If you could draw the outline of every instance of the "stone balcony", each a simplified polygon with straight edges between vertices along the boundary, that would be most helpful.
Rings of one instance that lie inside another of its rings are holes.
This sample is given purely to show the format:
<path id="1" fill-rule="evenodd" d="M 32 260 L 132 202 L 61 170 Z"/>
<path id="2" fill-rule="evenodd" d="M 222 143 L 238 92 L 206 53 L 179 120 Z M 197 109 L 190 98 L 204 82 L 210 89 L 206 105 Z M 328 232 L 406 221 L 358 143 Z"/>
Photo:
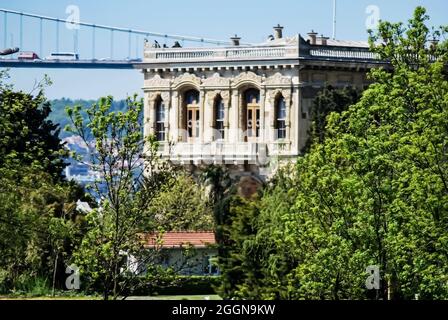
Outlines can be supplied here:
<path id="1" fill-rule="evenodd" d="M 301 59 L 314 60 L 335 60 L 367 62 L 378 62 L 379 58 L 376 54 L 370 51 L 368 47 L 341 41 L 334 41 L 327 45 L 313 45 L 306 41 L 299 35 L 295 37 L 286 39 L 281 42 L 266 43 L 258 45 L 251 45 L 224 47 L 190 48 L 157 48 L 151 47 L 148 42 L 145 47 L 144 58 L 143 64 L 159 65 L 190 63 L 236 62 L 241 61 L 270 61 L 274 62 L 283 60 L 298 61 Z"/>
<path id="2" fill-rule="evenodd" d="M 268 163 L 270 158 L 283 157 L 289 157 L 298 156 L 291 149 L 291 142 L 279 141 L 272 143 L 240 142 L 227 142 L 197 143 L 190 143 L 180 142 L 173 145 L 166 143 L 161 144 L 159 150 L 162 157 L 178 164 L 194 163 L 219 164 L 242 164 L 247 163 L 251 164 L 264 165 Z"/>
<path id="3" fill-rule="evenodd" d="M 145 50 L 144 63 L 159 63 L 204 62 L 223 61 L 256 60 L 295 59 L 299 58 L 298 51 L 298 47 L 292 46 L 250 46 L 246 47 L 228 47 L 224 48 L 220 47 L 212 48 L 151 48 L 147 47 Z"/>

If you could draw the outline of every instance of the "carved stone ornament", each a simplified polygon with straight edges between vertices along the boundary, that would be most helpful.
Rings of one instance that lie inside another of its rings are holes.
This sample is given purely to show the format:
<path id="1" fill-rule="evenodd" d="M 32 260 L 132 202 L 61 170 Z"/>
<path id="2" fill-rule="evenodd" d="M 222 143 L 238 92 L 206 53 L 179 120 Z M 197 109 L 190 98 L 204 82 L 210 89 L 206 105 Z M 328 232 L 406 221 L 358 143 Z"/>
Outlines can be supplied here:
<path id="1" fill-rule="evenodd" d="M 168 92 L 162 92 L 161 97 L 164 102 L 168 102 L 170 99 L 170 93 Z"/>
<path id="2" fill-rule="evenodd" d="M 285 100 L 285 102 L 288 106 L 291 102 L 291 91 L 289 90 L 276 89 L 274 90 L 269 90 L 268 93 L 268 98 L 271 104 L 273 105 L 277 96 L 282 95 Z"/>
<path id="3" fill-rule="evenodd" d="M 280 73 L 276 73 L 276 74 L 268 78 L 267 79 L 265 83 L 267 85 L 291 85 L 292 81 L 292 80 L 290 77 L 284 76 Z"/>
<path id="4" fill-rule="evenodd" d="M 204 79 L 203 81 L 203 85 L 207 87 L 228 87 L 230 84 L 230 79 L 222 77 L 221 77 L 219 73 L 215 73 L 212 77 Z"/>
<path id="5" fill-rule="evenodd" d="M 259 86 L 261 86 L 262 82 L 262 77 L 257 75 L 253 72 L 252 72 L 248 71 L 250 72 L 245 72 L 241 73 L 236 77 L 234 78 L 233 83 L 235 87 L 237 87 L 242 83 L 249 82 L 257 84 Z"/>
<path id="6" fill-rule="evenodd" d="M 148 94 L 148 100 L 153 103 L 154 103 L 156 99 L 160 96 L 161 96 L 161 93 L 159 92 L 152 92 Z"/>
<path id="7" fill-rule="evenodd" d="M 230 95 L 229 91 L 221 91 L 221 93 L 220 93 L 223 100 L 225 101 L 229 101 L 230 97 Z"/>
<path id="8" fill-rule="evenodd" d="M 208 91 L 207 94 L 207 100 L 210 102 L 215 101 L 213 100 L 217 97 L 216 96 L 220 95 L 224 102 L 228 102 L 230 98 L 230 96 L 229 91 L 225 91 L 216 90 L 212 91 Z"/>
<path id="9" fill-rule="evenodd" d="M 152 79 L 146 81 L 146 86 L 151 87 L 149 88 L 156 87 L 169 87 L 171 82 L 171 80 L 169 79 L 162 79 L 160 75 L 156 74 Z"/>
<path id="10" fill-rule="evenodd" d="M 194 85 L 198 87 L 201 85 L 201 79 L 195 75 L 193 74 L 188 73 L 184 73 L 184 74 L 176 78 L 175 77 L 174 83 L 173 83 L 175 87 L 178 87 L 184 84 L 190 84 Z"/>

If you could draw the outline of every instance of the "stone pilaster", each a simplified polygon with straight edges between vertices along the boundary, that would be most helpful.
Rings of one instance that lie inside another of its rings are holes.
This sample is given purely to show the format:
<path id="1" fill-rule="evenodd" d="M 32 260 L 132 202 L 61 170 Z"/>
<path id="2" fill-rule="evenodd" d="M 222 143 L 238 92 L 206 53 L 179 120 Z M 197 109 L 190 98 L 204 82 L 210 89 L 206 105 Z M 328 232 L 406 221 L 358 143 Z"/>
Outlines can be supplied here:
<path id="1" fill-rule="evenodd" d="M 199 132 L 200 138 L 200 142 L 203 143 L 204 143 L 205 123 L 205 105 L 206 95 L 204 90 L 201 90 L 200 93 L 200 101 L 199 105 L 200 111 L 200 122 L 199 124 L 200 128 Z"/>

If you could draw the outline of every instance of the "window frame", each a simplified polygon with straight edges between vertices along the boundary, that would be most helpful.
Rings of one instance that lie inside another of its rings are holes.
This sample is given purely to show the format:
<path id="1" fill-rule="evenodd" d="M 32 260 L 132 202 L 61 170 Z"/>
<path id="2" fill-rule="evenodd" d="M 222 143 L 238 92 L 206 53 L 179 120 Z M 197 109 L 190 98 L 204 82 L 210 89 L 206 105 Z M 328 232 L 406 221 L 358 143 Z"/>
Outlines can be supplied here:
<path id="1" fill-rule="evenodd" d="M 276 136 L 276 140 L 283 140 L 287 139 L 286 125 L 287 117 L 287 112 L 286 99 L 282 96 L 284 95 L 279 95 L 276 100 L 275 107 L 275 122 Z"/>
<path id="2" fill-rule="evenodd" d="M 166 129 L 165 125 L 166 117 L 166 108 L 163 100 L 162 100 L 160 96 L 156 101 L 155 114 L 155 133 L 157 141 L 161 142 L 165 142 L 166 140 Z"/>
<path id="3" fill-rule="evenodd" d="M 219 141 L 225 140 L 225 105 L 224 101 L 221 96 L 217 96 L 215 100 L 214 107 L 214 129 L 219 132 L 219 135 L 216 140 Z"/>

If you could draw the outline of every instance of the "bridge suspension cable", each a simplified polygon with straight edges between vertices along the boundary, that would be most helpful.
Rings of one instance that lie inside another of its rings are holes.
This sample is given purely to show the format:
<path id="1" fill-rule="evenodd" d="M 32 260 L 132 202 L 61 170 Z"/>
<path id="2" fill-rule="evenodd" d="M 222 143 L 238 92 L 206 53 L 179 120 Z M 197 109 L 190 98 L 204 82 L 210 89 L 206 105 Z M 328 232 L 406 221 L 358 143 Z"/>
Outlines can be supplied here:
<path id="1" fill-rule="evenodd" d="M 18 15 L 22 18 L 23 17 L 27 17 L 56 22 L 58 26 L 60 22 L 61 23 L 70 23 L 76 25 L 106 30 L 126 33 L 146 36 L 147 37 L 166 38 L 176 40 L 195 42 L 205 43 L 219 45 L 227 45 L 231 42 L 207 38 L 169 34 L 160 33 L 148 31 L 139 30 L 123 28 L 109 26 L 83 22 L 77 22 L 51 17 L 28 13 L 11 10 L 0 8 L 0 12 L 3 12 L 5 15 L 5 35 L 6 33 L 6 15 L 9 14 Z M 59 34 L 59 30 L 57 28 L 57 34 Z"/>

